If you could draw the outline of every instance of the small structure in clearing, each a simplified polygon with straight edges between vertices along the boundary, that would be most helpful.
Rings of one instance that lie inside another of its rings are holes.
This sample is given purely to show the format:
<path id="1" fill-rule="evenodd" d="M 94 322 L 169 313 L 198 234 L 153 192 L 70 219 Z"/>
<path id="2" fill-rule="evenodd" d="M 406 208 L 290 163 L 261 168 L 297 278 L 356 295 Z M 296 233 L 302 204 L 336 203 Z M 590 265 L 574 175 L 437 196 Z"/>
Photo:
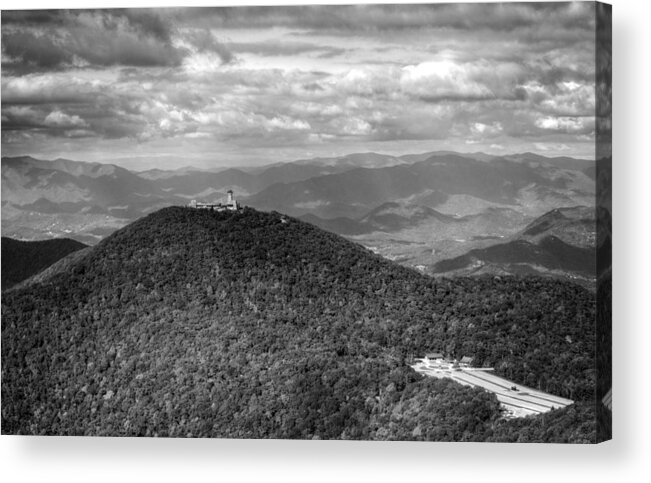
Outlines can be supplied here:
<path id="1" fill-rule="evenodd" d="M 444 356 L 442 353 L 438 352 L 430 352 L 432 353 L 427 353 L 425 356 L 425 360 L 430 361 L 437 361 L 444 360 Z"/>
<path id="2" fill-rule="evenodd" d="M 225 203 L 219 202 L 210 203 L 200 202 L 193 200 L 187 205 L 191 208 L 200 209 L 207 209 L 213 211 L 237 211 L 241 209 L 240 205 L 234 197 L 232 190 L 227 190 L 227 198 Z"/>
<path id="3" fill-rule="evenodd" d="M 460 364 L 463 366 L 471 366 L 474 359 L 473 357 L 465 356 L 463 356 L 460 361 Z"/>

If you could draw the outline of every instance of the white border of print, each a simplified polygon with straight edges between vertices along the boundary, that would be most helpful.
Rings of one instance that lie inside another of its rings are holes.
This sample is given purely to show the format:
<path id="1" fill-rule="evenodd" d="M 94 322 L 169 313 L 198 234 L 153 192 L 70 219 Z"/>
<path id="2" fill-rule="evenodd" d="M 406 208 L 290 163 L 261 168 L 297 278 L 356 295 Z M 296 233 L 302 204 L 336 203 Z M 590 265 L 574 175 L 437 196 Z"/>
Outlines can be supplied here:
<path id="1" fill-rule="evenodd" d="M 648 248 L 651 170 L 648 158 L 648 116 L 651 108 L 648 85 L 650 74 L 648 49 L 651 44 L 651 30 L 648 25 L 651 2 L 636 0 L 613 0 L 614 71 L 614 253 L 614 440 L 597 446 L 410 443 L 375 443 L 371 442 L 144 439 L 32 437 L 0 436 L 0 470 L 6 481 L 133 481 L 178 481 L 207 480 L 273 482 L 402 481 L 509 482 L 592 481 L 651 481 L 649 409 L 650 387 L 645 358 L 651 338 L 648 297 L 651 252 Z M 186 2 L 163 0 L 110 1 L 53 0 L 9 0 L 2 3 L 2 9 L 178 6 Z M 235 5 L 235 1 L 191 0 L 188 6 Z M 305 2 L 253 0 L 236 4 L 300 4 Z M 351 0 L 318 3 L 359 3 Z"/>

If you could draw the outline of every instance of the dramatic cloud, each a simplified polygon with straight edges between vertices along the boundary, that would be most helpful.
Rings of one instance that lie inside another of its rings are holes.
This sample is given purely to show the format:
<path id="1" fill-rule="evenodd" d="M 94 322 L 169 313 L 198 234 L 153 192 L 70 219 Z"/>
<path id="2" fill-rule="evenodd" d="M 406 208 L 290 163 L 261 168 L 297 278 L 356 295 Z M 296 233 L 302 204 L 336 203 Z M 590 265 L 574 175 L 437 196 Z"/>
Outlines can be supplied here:
<path id="1" fill-rule="evenodd" d="M 554 3 L 315 6 L 182 9 L 4 11 L 2 18 L 2 153 L 56 156 L 102 160 L 131 156 L 136 151 L 144 169 L 148 160 L 192 158 L 195 164 L 208 165 L 218 158 L 254 164 L 357 151 L 412 152 L 430 149 L 482 149 L 494 152 L 533 150 L 588 156 L 595 136 L 595 7 L 591 2 Z"/>
<path id="2" fill-rule="evenodd" d="M 91 66 L 137 66 L 142 67 L 165 66 L 178 66 L 189 53 L 187 49 L 173 42 L 173 36 L 177 33 L 170 23 L 151 10 L 101 10 L 81 11 L 55 11 L 50 14 L 51 23 L 43 21 L 46 16 L 43 12 L 37 12 L 31 16 L 24 12 L 3 12 L 2 39 L 3 69 L 20 72 L 49 70 Z M 230 61 L 232 55 L 207 32 L 201 30 L 187 33 L 186 40 L 198 50 L 215 52 L 226 62 Z"/>
<path id="3" fill-rule="evenodd" d="M 391 5 L 315 6 L 276 6 L 224 8 L 205 9 L 201 11 L 190 9 L 175 12 L 177 17 L 189 23 L 222 28 L 263 28 L 282 27 L 322 31 L 377 32 L 435 27 L 439 28 L 463 30 L 491 29 L 506 32 L 524 28 L 554 27 L 560 29 L 584 29 L 594 27 L 594 16 L 590 15 L 594 6 L 586 3 L 577 2 L 561 4 L 541 3 L 469 4 Z"/>

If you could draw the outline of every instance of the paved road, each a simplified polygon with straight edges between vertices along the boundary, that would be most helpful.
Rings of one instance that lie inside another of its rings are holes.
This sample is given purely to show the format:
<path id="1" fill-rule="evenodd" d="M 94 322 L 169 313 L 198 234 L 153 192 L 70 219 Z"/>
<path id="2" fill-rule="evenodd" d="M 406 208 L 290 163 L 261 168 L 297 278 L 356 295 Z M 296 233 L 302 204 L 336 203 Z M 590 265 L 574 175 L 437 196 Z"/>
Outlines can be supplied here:
<path id="1" fill-rule="evenodd" d="M 500 377 L 484 370 L 479 370 L 471 368 L 451 369 L 448 363 L 434 363 L 421 361 L 410 367 L 417 371 L 431 377 L 444 378 L 450 378 L 464 385 L 483 388 L 495 394 L 498 400 L 513 416 L 523 416 L 543 413 L 556 408 L 561 408 L 573 403 L 573 401 L 529 388 Z M 510 389 L 515 386 L 517 390 Z"/>

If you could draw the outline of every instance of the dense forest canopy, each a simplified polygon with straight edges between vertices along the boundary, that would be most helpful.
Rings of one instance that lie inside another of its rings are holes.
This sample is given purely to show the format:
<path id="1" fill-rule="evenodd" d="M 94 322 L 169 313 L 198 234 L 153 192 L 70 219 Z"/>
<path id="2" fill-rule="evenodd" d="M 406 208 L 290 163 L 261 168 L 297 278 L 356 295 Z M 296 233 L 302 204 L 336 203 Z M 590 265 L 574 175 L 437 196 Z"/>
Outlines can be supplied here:
<path id="1" fill-rule="evenodd" d="M 248 209 L 233 213 L 216 213 L 186 208 L 167 208 L 141 219 L 104 240 L 63 273 L 41 282 L 2 295 L 2 433 L 7 434 L 57 434 L 421 440 L 594 442 L 596 433 L 594 419 L 595 363 L 595 295 L 576 285 L 549 279 L 504 277 L 433 279 L 386 260 L 347 240 L 290 217 Z M 453 357 L 474 356 L 474 366 L 494 365 L 497 375 L 577 401 L 573 406 L 544 415 L 515 420 L 503 419 L 495 395 L 448 381 L 424 378 L 407 367 L 412 358 L 437 349 Z"/>

